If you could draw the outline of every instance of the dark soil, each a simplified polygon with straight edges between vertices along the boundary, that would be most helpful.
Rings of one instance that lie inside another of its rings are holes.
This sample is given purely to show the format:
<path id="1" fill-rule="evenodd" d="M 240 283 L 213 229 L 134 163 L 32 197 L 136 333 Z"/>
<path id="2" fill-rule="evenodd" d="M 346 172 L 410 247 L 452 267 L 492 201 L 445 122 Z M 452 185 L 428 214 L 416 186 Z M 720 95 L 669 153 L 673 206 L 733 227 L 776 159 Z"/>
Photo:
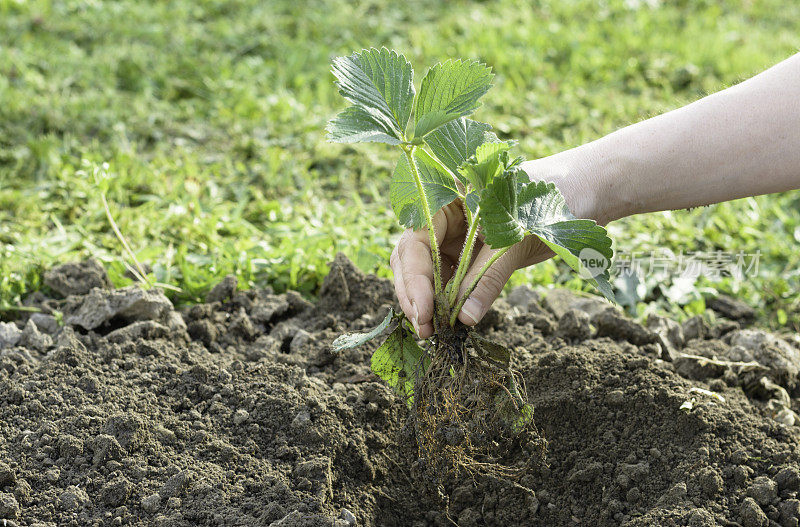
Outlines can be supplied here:
<path id="1" fill-rule="evenodd" d="M 268 290 L 237 292 L 235 281 L 227 280 L 209 294 L 208 303 L 177 312 L 159 291 L 111 290 L 95 264 L 52 269 L 47 277 L 54 294 L 72 294 L 64 300 L 36 294 L 27 301 L 44 312 L 0 326 L 0 517 L 17 526 L 196 525 L 243 526 L 333 526 L 514 525 L 797 526 L 800 515 L 800 434 L 795 424 L 799 401 L 800 339 L 741 328 L 748 316 L 707 327 L 699 318 L 681 325 L 654 317 L 643 328 L 600 301 L 556 290 L 540 301 L 537 293 L 519 288 L 492 310 L 483 325 L 483 334 L 513 347 L 515 367 L 523 373 L 538 426 L 548 441 L 547 466 L 531 469 L 519 482 L 536 494 L 487 478 L 447 481 L 440 490 L 419 465 L 405 406 L 368 369 L 373 344 L 333 357 L 328 344 L 343 331 L 365 329 L 380 321 L 394 301 L 389 282 L 364 275 L 339 256 L 315 306 L 294 294 L 276 295 Z M 730 301 L 719 308 L 731 312 Z"/>

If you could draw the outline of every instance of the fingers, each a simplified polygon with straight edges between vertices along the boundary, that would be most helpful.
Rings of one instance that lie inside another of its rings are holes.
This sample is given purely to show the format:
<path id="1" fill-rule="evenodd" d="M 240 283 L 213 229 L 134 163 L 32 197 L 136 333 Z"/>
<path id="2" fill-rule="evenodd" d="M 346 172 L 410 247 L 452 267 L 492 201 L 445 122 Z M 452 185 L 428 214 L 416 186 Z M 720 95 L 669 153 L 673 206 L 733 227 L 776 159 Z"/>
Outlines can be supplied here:
<path id="1" fill-rule="evenodd" d="M 499 295 L 509 278 L 518 267 L 519 251 L 516 247 L 512 247 L 509 251 L 494 262 L 481 278 L 478 284 L 463 305 L 458 317 L 462 323 L 472 326 L 476 324 L 482 319 L 486 312 Z M 477 254 L 461 286 L 459 296 L 463 295 L 484 265 L 497 251 L 492 249 L 488 245 L 484 245 Z"/>
<path id="2" fill-rule="evenodd" d="M 390 264 L 394 277 L 393 283 L 394 283 L 395 292 L 402 310 L 408 316 L 412 309 L 411 305 L 406 292 L 404 281 L 402 277 L 402 270 L 398 254 L 397 246 L 396 245 L 390 257 Z"/>
<path id="3" fill-rule="evenodd" d="M 530 235 L 524 241 L 519 244 L 517 256 L 517 269 L 527 267 L 542 262 L 556 255 L 554 252 L 536 236 Z"/>
<path id="4" fill-rule="evenodd" d="M 409 303 L 409 309 L 404 311 L 420 337 L 426 338 L 423 333 L 428 334 L 428 326 L 432 320 L 434 299 L 433 278 L 433 268 L 430 249 L 427 236 L 427 231 L 407 231 L 403 236 L 398 244 L 398 257 L 401 267 L 401 278 Z M 432 324 L 429 332 L 432 334 Z"/>
<path id="5" fill-rule="evenodd" d="M 457 262 L 462 251 L 467 229 L 467 225 L 461 203 L 457 201 L 445 207 L 433 217 L 435 222 L 438 220 L 438 216 L 443 215 L 445 228 L 441 232 L 437 225 L 437 240 L 439 244 L 442 257 L 447 258 L 452 262 Z M 447 273 L 446 266 L 443 265 L 443 274 Z M 450 277 L 445 276 L 445 280 Z"/>
<path id="6" fill-rule="evenodd" d="M 475 325 L 481 320 L 492 304 L 497 298 L 515 270 L 541 262 L 548 259 L 554 255 L 547 245 L 535 236 L 528 236 L 525 240 L 512 247 L 487 270 L 474 290 L 464 304 L 458 316 L 459 320 L 467 325 Z M 459 296 L 463 295 L 480 270 L 496 251 L 484 244 L 474 259 L 460 288 Z"/>
<path id="7" fill-rule="evenodd" d="M 417 231 L 408 229 L 402 235 L 390 259 L 390 264 L 394 274 L 395 289 L 401 308 L 421 338 L 429 338 L 433 333 L 434 288 L 433 283 L 433 267 L 428 230 L 424 229 Z M 448 219 L 444 212 L 440 212 L 433 217 L 434 229 L 439 243 L 445 237 Z M 453 273 L 448 266 L 443 272 L 446 276 Z"/>

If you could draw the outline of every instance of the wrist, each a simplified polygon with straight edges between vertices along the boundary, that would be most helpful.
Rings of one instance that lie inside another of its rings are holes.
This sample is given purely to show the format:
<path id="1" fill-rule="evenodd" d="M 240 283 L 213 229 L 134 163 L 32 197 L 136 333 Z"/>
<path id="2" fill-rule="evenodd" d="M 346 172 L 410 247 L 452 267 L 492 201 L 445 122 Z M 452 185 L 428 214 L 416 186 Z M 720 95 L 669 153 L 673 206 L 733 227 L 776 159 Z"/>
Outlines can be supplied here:
<path id="1" fill-rule="evenodd" d="M 578 183 L 585 191 L 587 203 L 584 205 L 591 214 L 590 218 L 595 220 L 602 225 L 625 217 L 634 214 L 635 207 L 631 198 L 630 188 L 624 181 L 624 157 L 621 153 L 623 149 L 620 145 L 609 145 L 609 136 L 600 139 L 571 150 L 575 159 L 573 170 Z"/>
<path id="2" fill-rule="evenodd" d="M 624 200 L 620 199 L 623 194 L 614 186 L 619 180 L 619 162 L 599 153 L 594 142 L 544 158 L 526 162 L 522 166 L 532 180 L 541 180 L 554 183 L 565 198 L 568 208 L 576 217 L 592 219 L 603 225 L 628 215 Z"/>

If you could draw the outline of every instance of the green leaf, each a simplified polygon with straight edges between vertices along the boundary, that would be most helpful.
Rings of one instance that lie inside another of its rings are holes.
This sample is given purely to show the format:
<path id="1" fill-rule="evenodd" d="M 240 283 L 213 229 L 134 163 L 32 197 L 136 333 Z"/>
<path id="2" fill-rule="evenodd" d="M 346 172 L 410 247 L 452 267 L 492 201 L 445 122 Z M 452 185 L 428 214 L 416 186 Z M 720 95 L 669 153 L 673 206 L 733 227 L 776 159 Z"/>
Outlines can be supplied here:
<path id="1" fill-rule="evenodd" d="M 422 349 L 416 342 L 409 331 L 404 329 L 401 323 L 388 337 L 386 341 L 373 353 L 371 360 L 371 370 L 382 379 L 402 397 L 410 402 L 413 395 L 414 382 L 419 369 L 420 374 L 428 365 L 428 361 L 423 359 L 424 353 Z"/>
<path id="2" fill-rule="evenodd" d="M 552 241 L 543 238 L 539 236 L 545 244 L 566 262 L 572 269 L 580 274 L 585 279 L 593 283 L 606 299 L 612 302 L 616 302 L 616 297 L 609 281 L 609 272 L 607 267 L 604 269 L 590 269 L 585 266 L 581 260 L 587 257 L 573 254 L 572 250 L 559 245 Z M 590 250 L 600 252 L 594 247 L 586 247 Z M 610 266 L 610 256 L 606 261 L 608 266 Z M 595 226 L 601 228 L 605 237 L 605 230 L 603 227 Z M 591 221 L 589 220 L 574 220 L 577 221 Z"/>
<path id="3" fill-rule="evenodd" d="M 525 173 L 518 169 L 497 177 L 481 194 L 481 221 L 486 243 L 496 249 L 510 246 L 522 240 L 525 235 L 535 235 L 584 278 L 594 282 L 603 295 L 611 301 L 616 300 L 608 280 L 608 272 L 613 254 L 611 241 L 603 227 L 588 219 L 577 219 L 569 210 L 563 197 L 553 183 L 537 182 L 520 183 L 520 177 Z"/>
<path id="4" fill-rule="evenodd" d="M 370 117 L 382 131 L 388 131 L 390 135 L 398 139 L 402 138 L 411 113 L 414 98 L 413 75 L 412 67 L 405 57 L 385 48 L 378 49 L 373 48 L 363 50 L 346 57 L 339 57 L 333 60 L 332 71 L 337 80 L 340 93 Z M 362 119 L 357 120 L 348 115 L 347 129 L 352 131 L 354 126 L 359 123 L 365 125 L 363 132 L 373 132 L 376 126 Z M 350 133 L 350 138 L 356 134 Z"/>
<path id="5" fill-rule="evenodd" d="M 329 122 L 326 128 L 329 141 L 340 143 L 377 142 L 385 143 L 396 146 L 402 142 L 395 135 L 395 131 L 388 129 L 379 121 L 375 119 L 360 106 L 351 106 L 343 111 L 335 118 Z"/>
<path id="6" fill-rule="evenodd" d="M 507 386 L 508 390 L 497 390 L 495 397 L 495 403 L 497 406 L 498 414 L 504 423 L 511 428 L 512 433 L 520 433 L 533 421 L 534 413 L 534 409 L 532 405 L 525 402 L 519 393 L 519 389 L 513 378 L 509 378 Z M 513 393 L 513 397 L 508 395 Z"/>
<path id="7" fill-rule="evenodd" d="M 511 428 L 513 433 L 519 433 L 523 431 L 533 419 L 534 415 L 534 410 L 532 405 L 525 403 L 522 407 L 517 414 L 517 418 L 512 422 Z"/>
<path id="8" fill-rule="evenodd" d="M 423 78 L 415 109 L 415 137 L 423 137 L 440 126 L 459 117 L 469 115 L 480 106 L 478 100 L 491 86 L 493 75 L 490 68 L 481 63 L 448 60 L 432 67 Z"/>
<path id="9" fill-rule="evenodd" d="M 468 193 L 465 198 L 465 204 L 469 211 L 473 214 L 475 213 L 479 204 L 480 196 L 479 192 L 473 190 Z"/>
<path id="10" fill-rule="evenodd" d="M 390 308 L 389 312 L 383 321 L 377 326 L 368 332 L 352 333 L 342 335 L 335 339 L 331 346 L 331 351 L 335 353 L 360 346 L 380 335 L 389 325 L 394 315 L 393 310 Z"/>
<path id="11" fill-rule="evenodd" d="M 477 147 L 474 155 L 462 166 L 461 173 L 465 179 L 477 190 L 481 190 L 487 187 L 492 181 L 504 168 L 501 158 L 504 152 L 508 151 L 513 144 L 510 142 L 486 142 Z"/>
<path id="12" fill-rule="evenodd" d="M 518 177 L 516 172 L 509 172 L 495 178 L 488 187 L 482 191 L 479 204 L 481 208 L 480 221 L 483 231 L 485 243 L 489 244 L 492 248 L 497 249 L 510 246 L 523 240 L 526 233 L 525 226 L 519 219 L 519 211 L 517 205 L 517 187 Z"/>
<path id="13" fill-rule="evenodd" d="M 482 358 L 500 365 L 505 368 L 509 366 L 511 353 L 506 347 L 484 338 L 479 336 L 474 332 L 470 332 L 470 338 L 477 354 Z"/>
<path id="14" fill-rule="evenodd" d="M 422 208 L 422 197 L 419 193 L 413 174 L 406 157 L 400 159 L 394 173 L 390 188 L 390 198 L 393 209 L 402 225 L 409 228 L 418 229 L 426 226 L 425 216 Z M 414 157 L 430 211 L 432 215 L 444 206 L 450 203 L 458 197 L 457 187 L 453 176 L 441 168 L 439 164 L 428 154 L 423 150 L 418 150 L 414 152 Z"/>
<path id="15" fill-rule="evenodd" d="M 454 174 L 461 179 L 458 168 L 475 154 L 477 148 L 486 141 L 487 132 L 491 129 L 490 125 L 464 118 L 459 118 L 440 127 L 430 133 L 425 137 L 425 141 L 439 160 Z M 466 180 L 461 180 L 466 185 Z"/>

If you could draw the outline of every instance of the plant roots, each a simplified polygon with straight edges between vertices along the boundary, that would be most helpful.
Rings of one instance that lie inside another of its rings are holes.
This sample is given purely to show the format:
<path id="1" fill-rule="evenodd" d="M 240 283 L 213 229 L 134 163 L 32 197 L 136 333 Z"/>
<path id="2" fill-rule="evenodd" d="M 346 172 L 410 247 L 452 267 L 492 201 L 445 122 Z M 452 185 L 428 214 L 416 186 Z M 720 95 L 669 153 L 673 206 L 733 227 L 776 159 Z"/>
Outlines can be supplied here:
<path id="1" fill-rule="evenodd" d="M 471 477 L 486 476 L 511 482 L 520 487 L 515 481 L 525 474 L 531 467 L 543 464 L 547 444 L 533 422 L 533 407 L 526 400 L 526 392 L 522 376 L 510 368 L 480 358 L 470 343 L 466 327 L 459 323 L 454 329 L 445 324 L 438 327 L 434 348 L 424 372 L 419 372 L 415 384 L 412 408 L 420 461 L 425 471 L 441 483 L 452 477 L 467 475 Z M 517 449 L 524 449 L 528 455 L 520 457 L 526 462 L 509 465 L 504 463 Z"/>

